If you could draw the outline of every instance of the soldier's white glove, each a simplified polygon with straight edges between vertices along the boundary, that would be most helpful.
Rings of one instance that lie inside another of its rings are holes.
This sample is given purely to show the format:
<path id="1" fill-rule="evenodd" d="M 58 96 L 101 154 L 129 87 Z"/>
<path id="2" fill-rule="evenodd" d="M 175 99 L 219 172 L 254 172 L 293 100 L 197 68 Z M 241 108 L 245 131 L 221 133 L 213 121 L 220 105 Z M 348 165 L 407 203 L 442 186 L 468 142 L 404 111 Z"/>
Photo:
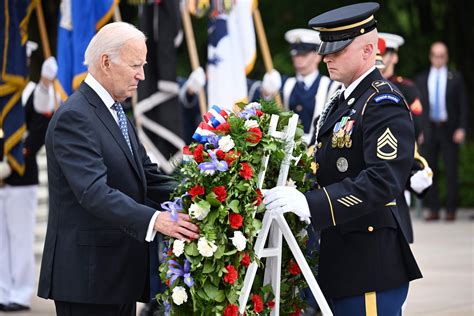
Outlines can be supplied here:
<path id="1" fill-rule="evenodd" d="M 191 90 L 193 93 L 197 93 L 205 86 L 206 80 L 205 73 L 202 67 L 199 67 L 193 71 L 189 77 L 187 81 L 187 88 Z"/>
<path id="2" fill-rule="evenodd" d="M 281 213 L 292 212 L 299 216 L 301 220 L 308 222 L 311 216 L 308 204 L 306 198 L 303 193 L 302 193 L 293 187 L 282 186 L 278 186 L 269 190 L 263 190 L 264 198 L 263 202 L 266 206 L 266 210 Z"/>
<path id="3" fill-rule="evenodd" d="M 0 179 L 2 179 L 2 180 L 10 176 L 11 172 L 11 168 L 5 158 L 4 160 L 0 162 Z"/>
<path id="4" fill-rule="evenodd" d="M 280 89 L 282 85 L 281 76 L 279 72 L 274 69 L 269 72 L 266 73 L 263 78 L 262 84 L 262 88 L 263 92 L 270 95 L 274 95 L 279 92 Z"/>
<path id="5" fill-rule="evenodd" d="M 55 79 L 57 75 L 58 67 L 55 57 L 51 56 L 52 57 L 47 58 L 43 63 L 41 71 L 41 76 L 49 80 L 53 80 Z"/>
<path id="6" fill-rule="evenodd" d="M 416 193 L 420 193 L 432 185 L 433 181 L 432 178 L 433 174 L 431 168 L 427 167 L 422 170 L 417 171 L 416 173 L 411 176 L 410 181 L 410 186 Z"/>

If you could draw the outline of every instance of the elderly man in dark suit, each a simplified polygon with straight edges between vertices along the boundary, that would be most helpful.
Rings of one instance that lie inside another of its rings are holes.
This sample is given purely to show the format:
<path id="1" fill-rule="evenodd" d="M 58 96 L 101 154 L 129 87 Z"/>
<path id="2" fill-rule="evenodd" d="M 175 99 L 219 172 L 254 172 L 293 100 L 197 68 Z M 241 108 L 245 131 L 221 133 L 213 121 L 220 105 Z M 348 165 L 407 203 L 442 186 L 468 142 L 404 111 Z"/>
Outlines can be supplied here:
<path id="1" fill-rule="evenodd" d="M 120 22 L 104 26 L 91 41 L 85 53 L 85 62 L 88 66 L 88 75 L 80 87 L 53 116 L 46 135 L 50 205 L 49 219 L 41 269 L 38 296 L 55 300 L 57 315 L 135 315 L 135 301 L 147 301 L 149 297 L 149 275 L 148 244 L 157 232 L 186 240 L 198 237 L 198 229 L 185 214 L 180 213 L 177 219 L 168 212 L 161 212 L 148 204 L 158 205 L 166 197 L 173 185 L 170 179 L 160 174 L 156 165 L 151 162 L 139 140 L 134 126 L 126 117 L 120 103 L 131 96 L 144 76 L 147 52 L 144 34 L 129 24 Z"/>
<path id="2" fill-rule="evenodd" d="M 451 221 L 455 220 L 458 203 L 458 165 L 459 145 L 464 141 L 467 126 L 468 114 L 468 103 L 462 75 L 460 73 L 447 68 L 448 56 L 448 50 L 445 44 L 441 42 L 434 42 L 431 47 L 430 54 L 431 68 L 417 76 L 416 83 L 421 93 L 421 101 L 424 106 L 424 114 L 425 120 L 423 149 L 434 174 L 433 186 L 425 197 L 425 202 L 430 211 L 425 220 L 438 220 L 441 206 L 439 197 L 438 180 L 438 157 L 441 151 L 444 164 L 447 188 L 446 215 L 446 220 Z"/>

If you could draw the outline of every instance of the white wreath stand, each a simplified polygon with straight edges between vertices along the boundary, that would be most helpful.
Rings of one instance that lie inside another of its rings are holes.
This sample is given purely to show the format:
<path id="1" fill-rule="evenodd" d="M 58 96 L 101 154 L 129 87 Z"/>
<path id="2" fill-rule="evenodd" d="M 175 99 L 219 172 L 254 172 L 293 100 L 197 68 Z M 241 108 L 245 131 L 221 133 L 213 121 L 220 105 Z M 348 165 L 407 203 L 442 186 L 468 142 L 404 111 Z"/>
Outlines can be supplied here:
<path id="1" fill-rule="evenodd" d="M 264 284 L 271 283 L 275 297 L 275 306 L 272 312 L 272 316 L 279 316 L 280 312 L 280 292 L 283 237 L 283 235 L 312 292 L 323 314 L 332 316 L 333 315 L 307 262 L 290 228 L 283 215 L 267 211 L 264 215 L 262 227 L 257 237 L 254 248 L 255 254 L 258 258 L 267 258 L 264 279 Z M 285 186 L 291 161 L 299 162 L 300 157 L 293 157 L 292 153 L 295 145 L 294 138 L 296 131 L 298 119 L 298 115 L 294 114 L 290 119 L 288 124 L 282 132 L 276 130 L 279 117 L 276 115 L 272 115 L 269 130 L 269 135 L 275 138 L 283 140 L 286 154 L 281 165 L 277 186 Z M 256 262 L 252 262 L 247 271 L 239 301 L 239 312 L 243 314 L 248 300 L 258 267 Z M 261 169 L 258 178 L 258 187 L 262 188 L 269 157 L 268 155 L 263 158 Z M 264 248 L 268 235 L 270 236 L 268 248 Z"/>

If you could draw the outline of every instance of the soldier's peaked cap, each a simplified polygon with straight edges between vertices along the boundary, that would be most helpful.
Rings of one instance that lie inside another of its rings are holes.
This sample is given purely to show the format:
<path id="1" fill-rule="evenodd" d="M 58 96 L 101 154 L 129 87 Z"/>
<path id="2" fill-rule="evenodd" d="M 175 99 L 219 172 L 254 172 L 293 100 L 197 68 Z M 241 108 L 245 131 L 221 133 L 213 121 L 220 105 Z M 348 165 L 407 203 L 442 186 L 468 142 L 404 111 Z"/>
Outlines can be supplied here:
<path id="1" fill-rule="evenodd" d="M 308 25 L 314 29 L 320 32 L 320 38 L 322 42 L 319 49 L 319 54 L 324 55 L 335 53 L 347 47 L 356 37 L 367 33 L 376 28 L 377 22 L 374 17 L 373 13 L 379 9 L 380 5 L 374 2 L 366 2 L 342 7 L 326 12 L 315 17 L 309 21 Z"/>

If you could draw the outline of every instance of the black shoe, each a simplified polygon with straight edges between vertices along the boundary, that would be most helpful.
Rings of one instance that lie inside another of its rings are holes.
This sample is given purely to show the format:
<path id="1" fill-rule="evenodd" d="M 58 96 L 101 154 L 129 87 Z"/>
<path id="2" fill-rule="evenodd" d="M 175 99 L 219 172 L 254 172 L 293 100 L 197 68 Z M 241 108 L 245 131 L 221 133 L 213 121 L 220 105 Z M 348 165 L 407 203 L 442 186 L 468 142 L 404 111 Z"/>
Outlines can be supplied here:
<path id="1" fill-rule="evenodd" d="M 30 307 L 28 306 L 23 305 L 15 303 L 11 303 L 9 304 L 4 306 L 3 312 L 10 312 L 23 311 L 30 310 Z"/>

